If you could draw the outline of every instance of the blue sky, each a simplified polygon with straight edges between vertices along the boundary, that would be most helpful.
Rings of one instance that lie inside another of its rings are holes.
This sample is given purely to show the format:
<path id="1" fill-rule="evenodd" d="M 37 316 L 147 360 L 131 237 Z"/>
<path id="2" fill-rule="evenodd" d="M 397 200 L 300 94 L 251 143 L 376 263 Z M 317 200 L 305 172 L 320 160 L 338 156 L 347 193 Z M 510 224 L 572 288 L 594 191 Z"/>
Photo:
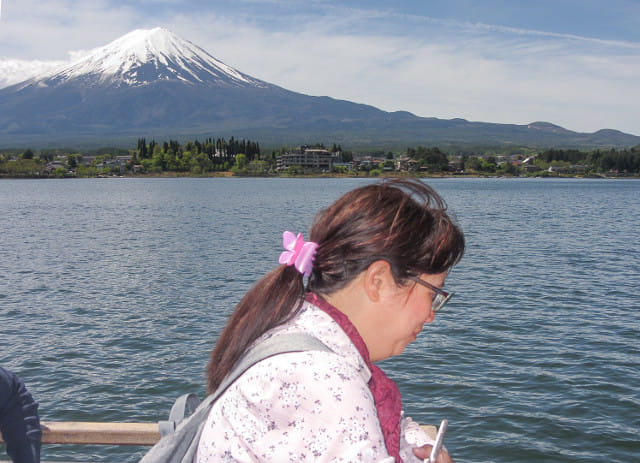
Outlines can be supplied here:
<path id="1" fill-rule="evenodd" d="M 15 82 L 79 56 L 85 51 L 105 44 L 134 29 L 162 26 L 197 44 L 228 65 L 253 76 L 297 92 L 329 96 L 372 105 L 388 111 L 406 110 L 421 116 L 519 124 L 545 120 L 582 133 L 610 127 L 640 136 L 640 0 L 546 0 L 530 1 L 508 0 L 339 1 L 321 0 L 239 0 L 233 1 L 129 0 L 0 0 L 0 86 Z"/>

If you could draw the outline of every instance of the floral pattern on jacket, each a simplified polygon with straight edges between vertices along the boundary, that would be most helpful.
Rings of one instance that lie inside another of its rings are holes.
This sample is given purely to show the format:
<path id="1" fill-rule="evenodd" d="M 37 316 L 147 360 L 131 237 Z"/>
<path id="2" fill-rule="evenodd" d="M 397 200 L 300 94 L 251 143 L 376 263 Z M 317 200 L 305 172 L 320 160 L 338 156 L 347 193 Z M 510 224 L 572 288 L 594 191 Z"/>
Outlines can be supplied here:
<path id="1" fill-rule="evenodd" d="M 387 453 L 373 398 L 368 386 L 371 373 L 350 339 L 333 319 L 319 308 L 307 302 L 291 321 L 265 334 L 262 339 L 285 332 L 305 332 L 313 335 L 329 347 L 333 352 L 311 351 L 280 354 L 264 360 L 247 370 L 215 403 L 204 426 L 198 449 L 197 463 L 225 462 L 301 462 L 306 461 L 325 462 L 352 462 L 356 461 L 394 463 L 394 458 Z M 413 456 L 412 447 L 432 441 L 411 419 L 403 419 L 401 426 L 400 454 L 404 462 L 421 461 Z M 411 436 L 412 446 L 404 437 L 405 432 Z"/>

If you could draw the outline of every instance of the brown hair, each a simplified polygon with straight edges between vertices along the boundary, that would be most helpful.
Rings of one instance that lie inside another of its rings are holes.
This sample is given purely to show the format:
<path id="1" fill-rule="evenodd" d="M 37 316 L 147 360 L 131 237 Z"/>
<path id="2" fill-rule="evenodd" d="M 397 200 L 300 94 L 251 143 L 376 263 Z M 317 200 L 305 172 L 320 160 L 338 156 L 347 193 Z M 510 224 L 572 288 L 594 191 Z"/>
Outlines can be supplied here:
<path id="1" fill-rule="evenodd" d="M 448 214 L 443 200 L 433 189 L 419 180 L 409 179 L 393 179 L 355 189 L 347 193 L 326 209 L 317 214 L 312 225 L 310 239 L 318 244 L 313 270 L 308 282 L 307 290 L 326 295 L 341 289 L 377 260 L 388 261 L 397 284 L 405 285 L 411 277 L 424 273 L 437 274 L 450 270 L 462 257 L 465 245 L 463 233 Z M 249 346 L 263 333 L 293 317 L 301 307 L 305 289 L 302 275 L 292 267 L 281 265 L 255 284 L 237 305 L 212 352 L 207 371 L 209 392 L 214 391 Z"/>

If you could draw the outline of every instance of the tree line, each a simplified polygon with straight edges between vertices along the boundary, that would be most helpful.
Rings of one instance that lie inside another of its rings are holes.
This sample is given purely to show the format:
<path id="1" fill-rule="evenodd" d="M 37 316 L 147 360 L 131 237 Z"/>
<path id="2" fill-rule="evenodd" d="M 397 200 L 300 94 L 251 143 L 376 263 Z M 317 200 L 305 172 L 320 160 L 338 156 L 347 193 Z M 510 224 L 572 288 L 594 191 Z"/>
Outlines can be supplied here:
<path id="1" fill-rule="evenodd" d="M 606 150 L 581 151 L 574 149 L 548 149 L 532 154 L 518 156 L 516 160 L 512 159 L 504 160 L 505 156 L 470 156 L 466 154 L 459 157 L 458 162 L 449 162 L 449 168 L 467 172 L 490 173 L 517 175 L 530 173 L 537 176 L 540 171 L 552 171 L 568 173 L 577 173 L 589 175 L 604 174 L 621 174 L 640 175 L 640 146 L 621 150 L 610 149 Z"/>
<path id="2" fill-rule="evenodd" d="M 43 149 L 38 152 L 31 149 L 0 151 L 0 177 L 37 177 L 92 176 L 122 174 L 157 174 L 165 172 L 174 172 L 195 175 L 205 175 L 212 172 L 231 172 L 235 174 L 259 175 L 274 171 L 278 155 L 288 152 L 290 148 L 286 147 L 263 154 L 259 142 L 232 137 L 228 139 L 209 137 L 202 140 L 191 140 L 184 143 L 172 139 L 161 142 L 139 138 L 135 149 L 102 148 L 81 153 L 70 149 Z M 441 173 L 467 174 L 472 173 L 508 175 L 536 175 L 549 172 L 589 174 L 611 173 L 640 175 L 640 146 L 621 150 L 611 149 L 598 149 L 590 151 L 551 148 L 536 152 L 530 148 L 522 151 L 520 155 L 509 154 L 501 156 L 485 152 L 474 156 L 470 151 L 448 153 L 438 147 L 414 146 L 395 153 L 378 150 L 369 152 L 369 158 L 378 159 L 379 164 L 358 167 L 358 156 L 336 144 L 327 149 L 322 142 L 308 147 L 324 148 L 340 156 L 336 158 L 343 163 L 336 171 L 347 173 L 349 169 L 344 167 L 344 163 L 353 162 L 353 170 L 365 170 L 372 172 L 407 170 L 418 174 Z"/>
<path id="3" fill-rule="evenodd" d="M 138 139 L 137 146 L 128 167 L 140 165 L 144 172 L 156 173 L 168 171 L 175 172 L 188 172 L 196 174 L 219 171 L 228 171 L 234 165 L 236 157 L 241 154 L 250 162 L 254 160 L 260 160 L 261 154 L 259 143 L 249 140 L 237 139 L 232 136 L 229 140 L 210 137 L 202 141 L 196 140 L 187 142 L 183 145 L 175 140 L 165 141 L 161 144 L 153 140 L 148 143 L 145 138 Z"/>
<path id="4" fill-rule="evenodd" d="M 620 151 L 612 150 L 596 150 L 589 152 L 584 152 L 576 150 L 566 150 L 550 149 L 546 150 L 539 155 L 540 160 L 550 164 L 557 163 L 586 164 L 596 172 L 607 172 L 614 171 L 619 172 L 640 173 L 640 146 Z"/>

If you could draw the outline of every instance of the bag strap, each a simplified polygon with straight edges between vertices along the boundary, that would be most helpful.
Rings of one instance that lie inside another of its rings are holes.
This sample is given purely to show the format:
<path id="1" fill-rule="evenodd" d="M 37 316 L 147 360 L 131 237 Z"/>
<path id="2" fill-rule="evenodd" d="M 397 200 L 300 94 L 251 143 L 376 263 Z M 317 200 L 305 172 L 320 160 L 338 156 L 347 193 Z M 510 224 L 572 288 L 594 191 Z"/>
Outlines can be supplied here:
<path id="1" fill-rule="evenodd" d="M 193 393 L 188 393 L 180 396 L 174 403 L 169 414 L 168 420 L 164 421 L 158 421 L 159 429 L 161 436 L 172 434 L 175 430 L 178 424 L 186 417 L 190 416 L 197 408 L 200 404 L 200 399 Z"/>
<path id="2" fill-rule="evenodd" d="M 243 374 L 250 368 L 261 361 L 273 356 L 285 353 L 306 351 L 310 350 L 331 351 L 331 349 L 312 335 L 305 333 L 288 333 L 271 337 L 255 345 L 243 355 L 215 392 L 208 396 L 203 403 L 212 404 Z"/>
<path id="3" fill-rule="evenodd" d="M 331 351 L 331 349 L 311 334 L 298 332 L 273 336 L 256 344 L 243 355 L 217 389 L 201 403 L 195 394 L 185 394 L 179 397 L 172 407 L 168 421 L 159 421 L 160 431 L 162 436 L 173 434 L 178 424 L 191 414 L 197 408 L 210 408 L 221 395 L 241 376 L 250 368 L 261 361 L 276 355 L 293 352 L 299 352 L 312 350 L 323 351 Z M 188 405 L 191 413 L 184 415 Z"/>

